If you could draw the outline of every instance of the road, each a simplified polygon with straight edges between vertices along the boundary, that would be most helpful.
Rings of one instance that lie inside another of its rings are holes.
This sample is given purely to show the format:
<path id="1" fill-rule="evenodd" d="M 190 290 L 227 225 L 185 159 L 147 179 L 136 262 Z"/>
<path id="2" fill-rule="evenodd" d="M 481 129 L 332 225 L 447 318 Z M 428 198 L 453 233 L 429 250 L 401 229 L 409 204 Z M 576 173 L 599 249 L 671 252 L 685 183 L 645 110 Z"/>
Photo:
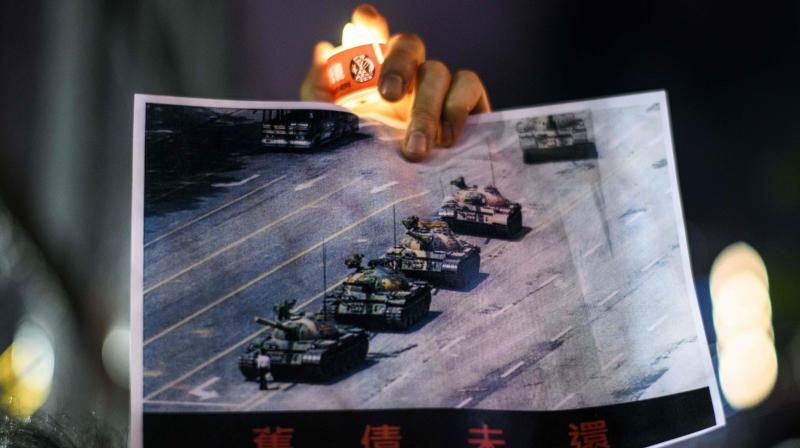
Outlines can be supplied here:
<path id="1" fill-rule="evenodd" d="M 436 151 L 430 163 L 421 165 L 399 161 L 393 142 L 383 137 L 360 139 L 342 147 L 318 153 L 264 152 L 242 156 L 240 168 L 224 174 L 231 181 L 217 184 L 190 208 L 145 217 L 144 280 L 144 391 L 145 411 L 299 410 L 446 407 L 517 410 L 574 408 L 623 402 L 706 386 L 703 358 L 687 296 L 667 164 L 666 140 L 659 109 L 643 107 L 592 111 L 599 156 L 598 160 L 523 165 L 513 121 L 474 125 L 456 149 Z M 266 331 L 252 321 L 254 315 L 270 316 L 273 303 L 295 298 L 302 310 L 317 311 L 323 288 L 321 245 L 326 244 L 328 288 L 347 274 L 343 258 L 354 251 L 378 258 L 393 242 L 393 208 L 399 220 L 406 215 L 433 216 L 450 188 L 448 181 L 463 174 L 468 183 L 495 184 L 509 199 L 522 203 L 525 232 L 511 240 L 463 235 L 463 239 L 482 247 L 481 275 L 467 291 L 437 290 L 429 317 L 406 333 L 380 333 L 373 336 L 366 366 L 328 384 L 274 383 L 271 391 L 260 391 L 256 383 L 243 381 L 236 360 L 248 342 Z"/>

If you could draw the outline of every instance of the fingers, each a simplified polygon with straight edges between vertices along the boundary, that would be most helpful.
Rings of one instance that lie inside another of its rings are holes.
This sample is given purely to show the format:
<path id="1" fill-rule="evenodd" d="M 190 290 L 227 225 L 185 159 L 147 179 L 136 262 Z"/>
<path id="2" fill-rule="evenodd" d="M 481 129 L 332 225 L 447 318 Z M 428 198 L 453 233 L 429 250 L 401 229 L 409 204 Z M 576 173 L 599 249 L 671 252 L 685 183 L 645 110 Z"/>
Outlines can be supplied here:
<path id="1" fill-rule="evenodd" d="M 453 75 L 452 82 L 444 102 L 441 130 L 438 142 L 439 146 L 449 147 L 458 140 L 463 132 L 465 122 L 469 114 L 490 112 L 491 109 L 485 89 L 477 74 L 468 70 L 460 70 Z"/>
<path id="2" fill-rule="evenodd" d="M 393 102 L 400 100 L 407 93 L 415 78 L 418 69 L 425 60 L 425 48 L 423 42 L 416 34 L 408 33 L 400 33 L 392 38 L 388 44 L 388 53 L 382 67 L 380 78 L 378 82 L 379 90 L 384 99 Z"/>
<path id="3" fill-rule="evenodd" d="M 437 135 L 440 131 L 440 122 L 442 115 L 442 110 L 451 80 L 450 72 L 444 64 L 438 61 L 427 61 L 419 67 L 417 76 L 416 95 L 412 108 L 409 125 L 405 142 L 403 146 L 403 156 L 412 161 L 421 161 L 426 157 Z"/>
<path id="4" fill-rule="evenodd" d="M 320 41 L 314 48 L 311 66 L 307 75 L 300 89 L 300 99 L 306 101 L 323 101 L 328 102 L 332 101 L 332 96 L 328 88 L 328 84 L 323 69 L 329 55 L 332 51 L 334 47 L 330 42 L 324 41 Z"/>
<path id="5" fill-rule="evenodd" d="M 389 28 L 386 20 L 371 4 L 360 4 L 353 12 L 351 21 L 354 25 L 361 26 L 369 30 L 373 34 L 377 41 L 386 42 L 389 40 Z"/>

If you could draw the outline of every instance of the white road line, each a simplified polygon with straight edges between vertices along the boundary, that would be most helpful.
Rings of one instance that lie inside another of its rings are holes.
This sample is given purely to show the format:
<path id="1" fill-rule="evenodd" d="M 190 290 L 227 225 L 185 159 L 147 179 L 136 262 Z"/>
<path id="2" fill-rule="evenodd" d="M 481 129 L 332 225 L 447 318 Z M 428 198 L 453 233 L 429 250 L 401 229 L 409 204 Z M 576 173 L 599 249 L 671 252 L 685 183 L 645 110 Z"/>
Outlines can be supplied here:
<path id="1" fill-rule="evenodd" d="M 440 352 L 444 352 L 455 345 L 456 344 L 466 339 L 466 337 L 464 336 L 460 336 L 447 344 L 440 349 Z"/>
<path id="2" fill-rule="evenodd" d="M 206 389 L 218 381 L 219 381 L 220 377 L 212 377 L 212 378 L 200 385 L 192 389 L 188 393 L 191 395 L 197 396 L 202 400 L 207 400 L 213 398 L 215 398 L 220 395 L 214 390 Z"/>
<path id="3" fill-rule="evenodd" d="M 240 292 L 252 286 L 267 277 L 311 252 L 322 246 L 323 242 L 321 241 L 285 260 L 276 266 L 262 273 L 249 281 L 210 303 L 151 337 L 144 342 L 143 347 L 162 337 L 234 296 Z M 325 237 L 323 241 L 329 242 L 378 214 L 399 203 L 419 197 L 429 193 L 429 190 L 405 197 L 388 204 L 374 211 L 362 218 Z"/>
<path id="4" fill-rule="evenodd" d="M 182 375 L 176 379 L 160 387 L 156 390 L 145 396 L 144 401 L 149 400 L 177 384 L 178 384 L 209 365 L 225 356 L 269 329 L 269 327 L 263 327 L 242 340 L 210 358 L 206 361 L 197 366 L 188 372 Z"/>
<path id="5" fill-rule="evenodd" d="M 243 243 L 257 235 L 264 232 L 269 229 L 298 214 L 302 211 L 311 207 L 327 199 L 331 196 L 357 182 L 361 178 L 357 178 L 352 181 L 304 206 L 300 207 L 254 231 L 238 240 L 223 247 L 217 250 L 211 254 L 159 282 L 143 291 L 145 295 L 157 288 L 173 280 L 227 251 Z"/>
<path id="6" fill-rule="evenodd" d="M 665 315 L 650 326 L 646 329 L 649 331 L 652 331 L 667 320 L 670 316 L 668 315 L 669 314 Z"/>
<path id="7" fill-rule="evenodd" d="M 576 395 L 574 392 L 568 395 L 553 407 L 552 409 L 555 410 L 560 408 Z"/>
<path id="8" fill-rule="evenodd" d="M 644 215 L 644 212 L 639 212 L 632 216 L 627 220 L 625 224 L 627 225 L 631 225 L 632 223 L 636 221 Z"/>
<path id="9" fill-rule="evenodd" d="M 556 274 L 545 281 L 539 285 L 538 289 L 539 289 L 543 288 L 551 283 L 557 279 L 560 275 L 561 274 Z"/>
<path id="10" fill-rule="evenodd" d="M 259 177 L 259 174 L 255 174 L 240 181 L 224 183 L 212 183 L 211 186 L 214 187 L 220 187 L 227 188 L 239 186 L 243 185 Z"/>
<path id="11" fill-rule="evenodd" d="M 505 378 L 512 374 L 513 372 L 517 370 L 523 365 L 524 365 L 524 361 L 520 361 L 517 363 L 502 374 L 501 374 L 500 378 Z"/>
<path id="12" fill-rule="evenodd" d="M 294 189 L 295 192 L 310 188 L 320 181 L 327 177 L 327 174 L 325 174 L 320 176 L 303 183 L 297 185 Z"/>
<path id="13" fill-rule="evenodd" d="M 657 264 L 657 263 L 661 261 L 662 258 L 661 257 L 654 260 L 642 268 L 641 271 L 643 273 L 647 271 Z"/>
<path id="14" fill-rule="evenodd" d="M 584 258 L 586 258 L 593 254 L 594 253 L 600 248 L 602 247 L 603 243 L 598 243 L 598 244 L 589 249 L 584 255 Z"/>
<path id="15" fill-rule="evenodd" d="M 232 408 L 238 405 L 234 403 L 208 402 L 177 401 L 163 400 L 144 400 L 144 404 L 153 404 L 157 405 L 161 404 L 165 405 L 184 406 L 190 406 L 194 407 L 199 406 L 224 407 L 228 407 Z"/>
<path id="16" fill-rule="evenodd" d="M 373 194 L 379 193 L 387 190 L 394 186 L 399 184 L 400 183 L 396 181 L 392 181 L 380 186 L 375 187 L 370 190 L 370 193 Z"/>
<path id="17" fill-rule="evenodd" d="M 258 192 L 283 179 L 288 176 L 283 175 L 266 183 L 255 189 L 225 204 L 199 216 L 179 226 L 156 238 L 144 244 L 145 248 L 193 224 L 238 202 Z"/>
<path id="18" fill-rule="evenodd" d="M 599 301 L 598 306 L 602 306 L 607 302 L 616 296 L 619 292 L 620 291 L 616 290 L 610 294 L 600 302 Z"/>
<path id="19" fill-rule="evenodd" d="M 288 388 L 291 384 L 284 384 L 279 386 L 277 390 L 271 390 L 269 394 L 247 404 L 243 410 L 252 410 L 265 402 L 278 392 L 280 392 Z"/>
<path id="20" fill-rule="evenodd" d="M 498 311 L 496 314 L 501 314 L 508 310 L 509 309 L 513 306 L 513 303 L 512 303 L 505 306 L 499 310 Z"/>
<path id="21" fill-rule="evenodd" d="M 605 371 L 611 367 L 615 365 L 624 357 L 624 353 L 620 353 L 605 365 L 602 367 L 602 371 Z"/>
<path id="22" fill-rule="evenodd" d="M 473 399 L 472 397 L 468 397 L 468 398 L 459 403 L 456 407 L 458 409 L 465 407 L 466 405 L 470 403 Z"/>
<path id="23" fill-rule="evenodd" d="M 564 330 L 558 334 L 558 335 L 551 339 L 551 342 L 555 342 L 556 341 L 567 334 L 570 331 L 574 328 L 573 326 L 569 326 Z"/>
<path id="24" fill-rule="evenodd" d="M 311 303 L 323 296 L 323 292 L 320 292 L 300 304 L 293 309 L 293 311 L 298 311 L 306 306 Z M 331 291 L 344 282 L 346 278 L 343 278 L 325 289 L 324 294 Z"/>

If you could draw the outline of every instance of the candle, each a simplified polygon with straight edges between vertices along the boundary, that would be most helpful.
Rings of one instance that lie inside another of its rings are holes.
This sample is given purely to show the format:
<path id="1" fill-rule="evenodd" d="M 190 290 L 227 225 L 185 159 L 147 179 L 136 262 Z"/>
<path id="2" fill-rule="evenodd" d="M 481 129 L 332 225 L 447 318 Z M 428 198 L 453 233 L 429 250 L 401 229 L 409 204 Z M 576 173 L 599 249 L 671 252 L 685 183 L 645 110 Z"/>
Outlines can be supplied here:
<path id="1" fill-rule="evenodd" d="M 385 38 L 380 32 L 362 24 L 347 23 L 344 28 L 342 34 L 342 45 L 333 49 L 324 68 L 330 90 L 333 95 L 333 101 L 337 104 L 355 111 L 369 110 L 370 106 L 381 101 L 377 85 L 382 65 L 387 48 Z"/>

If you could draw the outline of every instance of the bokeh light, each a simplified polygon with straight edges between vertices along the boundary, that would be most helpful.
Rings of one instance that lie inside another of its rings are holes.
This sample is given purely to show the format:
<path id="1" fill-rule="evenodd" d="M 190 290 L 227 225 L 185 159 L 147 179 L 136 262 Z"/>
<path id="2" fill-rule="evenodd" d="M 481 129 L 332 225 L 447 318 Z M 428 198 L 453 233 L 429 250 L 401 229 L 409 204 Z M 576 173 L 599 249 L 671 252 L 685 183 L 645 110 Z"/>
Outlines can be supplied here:
<path id="1" fill-rule="evenodd" d="M 720 382 L 727 401 L 734 407 L 739 409 L 750 408 L 760 403 L 770 393 L 774 386 L 777 378 L 777 358 L 773 342 L 767 335 L 760 331 L 752 331 L 735 335 L 720 353 Z"/>
<path id="2" fill-rule="evenodd" d="M 769 284 L 766 265 L 756 250 L 746 243 L 740 242 L 727 246 L 714 261 L 711 272 L 710 285 L 713 309 L 713 320 L 717 338 L 720 383 L 724 396 L 732 407 L 739 409 L 754 407 L 764 400 L 774 388 L 777 379 L 778 365 L 772 325 L 772 309 L 769 293 Z"/>
<path id="3" fill-rule="evenodd" d="M 0 403 L 7 413 L 18 418 L 24 418 L 30 416 L 45 403 L 49 395 L 52 382 L 55 364 L 55 357 L 51 341 L 42 327 L 30 320 L 24 320 L 19 327 L 15 335 L 12 345 L 6 349 L 0 357 Z"/>
<path id="4" fill-rule="evenodd" d="M 124 324 L 116 324 L 111 329 L 106 336 L 102 348 L 102 360 L 106 371 L 114 382 L 119 386 L 125 388 L 129 388 L 129 375 L 130 331 L 128 326 Z"/>

